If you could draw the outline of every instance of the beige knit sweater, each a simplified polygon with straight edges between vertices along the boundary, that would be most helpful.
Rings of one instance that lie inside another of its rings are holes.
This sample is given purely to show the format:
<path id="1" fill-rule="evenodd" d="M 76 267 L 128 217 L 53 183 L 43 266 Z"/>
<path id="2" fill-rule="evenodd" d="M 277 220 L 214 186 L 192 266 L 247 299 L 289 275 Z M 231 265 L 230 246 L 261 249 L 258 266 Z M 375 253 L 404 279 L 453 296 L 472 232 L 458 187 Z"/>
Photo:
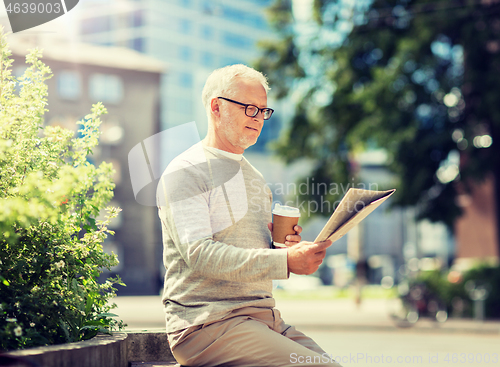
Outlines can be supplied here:
<path id="1" fill-rule="evenodd" d="M 158 187 L 158 211 L 162 226 L 164 254 L 163 260 L 166 269 L 163 298 L 167 332 L 172 332 L 219 319 L 233 310 L 249 306 L 273 308 L 275 304 L 272 294 L 272 279 L 286 279 L 288 275 L 286 250 L 270 248 L 271 238 L 267 225 L 271 220 L 271 209 L 272 195 L 261 174 L 244 158 L 231 159 L 211 149 L 205 149 L 201 141 L 174 159 L 163 174 Z"/>

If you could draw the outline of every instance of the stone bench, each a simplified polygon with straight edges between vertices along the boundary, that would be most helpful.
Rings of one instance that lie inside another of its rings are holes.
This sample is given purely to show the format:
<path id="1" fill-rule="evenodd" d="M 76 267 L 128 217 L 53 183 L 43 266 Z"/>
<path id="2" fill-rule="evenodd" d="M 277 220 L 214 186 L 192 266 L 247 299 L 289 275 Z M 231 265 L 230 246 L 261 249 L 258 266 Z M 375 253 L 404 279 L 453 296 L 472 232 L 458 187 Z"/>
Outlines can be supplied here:
<path id="1" fill-rule="evenodd" d="M 80 342 L 40 347 L 10 352 L 3 354 L 5 361 L 0 364 L 4 364 L 25 367 L 144 367 L 166 366 L 181 367 L 176 362 L 170 350 L 166 333 L 155 331 L 140 331 L 136 332 L 118 332 L 111 335 L 99 335 L 89 340 Z M 13 364 L 6 359 L 15 359 Z"/>
<path id="2" fill-rule="evenodd" d="M 181 367 L 180 365 L 175 362 L 130 362 L 130 367 L 162 367 L 166 366 L 177 367 Z"/>

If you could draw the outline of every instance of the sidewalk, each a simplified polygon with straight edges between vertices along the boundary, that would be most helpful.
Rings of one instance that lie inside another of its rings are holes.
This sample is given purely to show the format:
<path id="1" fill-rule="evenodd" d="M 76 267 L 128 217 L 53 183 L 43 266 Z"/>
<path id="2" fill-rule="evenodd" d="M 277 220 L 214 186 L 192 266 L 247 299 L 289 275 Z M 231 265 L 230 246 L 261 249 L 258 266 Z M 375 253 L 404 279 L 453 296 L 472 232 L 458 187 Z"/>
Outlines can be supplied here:
<path id="1" fill-rule="evenodd" d="M 443 323 L 439 323 L 426 319 L 420 319 L 413 327 L 405 329 L 399 328 L 389 315 L 394 308 L 394 300 L 376 299 L 364 299 L 358 309 L 353 299 L 315 300 L 289 300 L 277 299 L 276 306 L 286 323 L 297 326 L 298 329 L 311 329 L 328 331 L 341 330 L 364 331 L 396 331 L 407 330 L 415 332 L 468 333 L 500 335 L 500 321 L 486 321 L 482 322 L 469 319 L 449 319 Z M 116 297 L 115 302 L 119 307 L 111 312 L 117 313 L 128 326 L 124 331 L 151 330 L 161 332 L 165 330 L 164 314 L 159 296 L 146 296 L 144 297 Z"/>
<path id="2" fill-rule="evenodd" d="M 358 309 L 353 299 L 313 300 L 290 300 L 278 299 L 276 306 L 280 311 L 285 322 L 310 335 L 319 343 L 332 350 L 340 350 L 347 355 L 352 352 L 354 356 L 361 350 L 372 355 L 387 354 L 394 349 L 401 355 L 411 355 L 419 353 L 427 358 L 430 353 L 441 352 L 441 357 L 455 353 L 461 349 L 484 354 L 493 350 L 490 344 L 496 345 L 498 336 L 500 336 L 500 321 L 479 322 L 465 319 L 451 319 L 441 324 L 424 319 L 419 320 L 412 328 L 398 328 L 389 315 L 394 301 L 382 299 L 364 299 Z M 119 307 L 114 312 L 129 325 L 124 332 L 136 332 L 142 330 L 159 333 L 165 333 L 164 315 L 159 295 L 145 297 L 118 297 L 115 301 Z M 132 364 L 132 367 L 154 367 L 177 366 L 172 362 L 139 362 Z M 414 346 L 426 345 L 426 340 L 433 346 L 421 351 Z M 486 345 L 481 349 L 476 345 Z M 477 338 L 470 338 L 473 333 Z M 464 346 L 456 346 L 463 342 Z M 360 364 L 361 367 L 370 364 Z M 442 334 L 448 335 L 443 339 Z"/>
<path id="3" fill-rule="evenodd" d="M 337 299 L 335 300 L 317 300 L 313 301 L 297 300 L 277 300 L 277 307 L 280 311 L 285 322 L 304 329 L 329 330 L 377 331 L 405 330 L 395 324 L 390 315 L 394 309 L 396 300 L 374 299 L 363 299 L 359 308 L 352 299 Z M 428 319 L 422 318 L 407 330 L 418 332 L 469 333 L 488 334 L 500 335 L 500 321 L 486 321 L 482 322 L 469 319 L 457 319 L 451 318 L 442 324 Z"/>

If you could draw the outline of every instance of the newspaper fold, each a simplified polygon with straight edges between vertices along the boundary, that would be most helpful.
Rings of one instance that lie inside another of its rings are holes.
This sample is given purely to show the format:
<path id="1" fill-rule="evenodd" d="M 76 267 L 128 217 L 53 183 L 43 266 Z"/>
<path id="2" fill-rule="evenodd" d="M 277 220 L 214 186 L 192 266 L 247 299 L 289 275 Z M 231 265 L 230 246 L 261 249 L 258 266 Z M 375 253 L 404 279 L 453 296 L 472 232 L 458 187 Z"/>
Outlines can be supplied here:
<path id="1" fill-rule="evenodd" d="M 379 191 L 360 189 L 350 188 L 323 228 L 319 235 L 315 239 L 315 243 L 330 239 L 332 243 L 343 237 L 349 231 L 358 224 L 393 194 L 395 189 L 384 191 Z"/>

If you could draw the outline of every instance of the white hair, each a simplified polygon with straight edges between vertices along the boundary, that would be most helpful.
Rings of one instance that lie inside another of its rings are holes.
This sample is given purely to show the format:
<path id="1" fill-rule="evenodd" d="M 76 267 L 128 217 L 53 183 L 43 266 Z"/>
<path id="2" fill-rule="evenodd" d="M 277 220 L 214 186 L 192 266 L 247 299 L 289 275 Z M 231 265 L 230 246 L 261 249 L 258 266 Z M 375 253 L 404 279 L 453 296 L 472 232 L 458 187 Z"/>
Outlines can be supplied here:
<path id="1" fill-rule="evenodd" d="M 211 100 L 216 97 L 222 96 L 230 98 L 236 93 L 232 88 L 235 81 L 240 78 L 247 81 L 253 81 L 260 82 L 267 93 L 270 90 L 267 79 L 261 72 L 242 64 L 234 64 L 214 70 L 207 79 L 202 92 L 202 101 L 208 114 L 210 114 L 211 106 Z"/>

